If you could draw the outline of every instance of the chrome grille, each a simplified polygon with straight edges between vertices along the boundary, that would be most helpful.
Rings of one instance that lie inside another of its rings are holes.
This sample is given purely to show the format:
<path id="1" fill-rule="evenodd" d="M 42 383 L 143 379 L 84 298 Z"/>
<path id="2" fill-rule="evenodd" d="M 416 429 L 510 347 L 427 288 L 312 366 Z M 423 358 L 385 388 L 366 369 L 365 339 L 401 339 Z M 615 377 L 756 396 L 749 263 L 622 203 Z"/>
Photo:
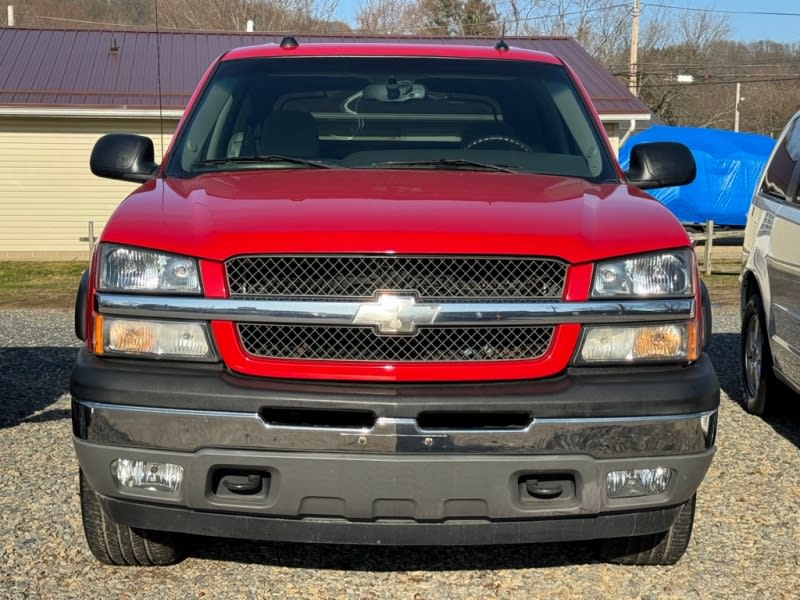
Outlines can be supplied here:
<path id="1" fill-rule="evenodd" d="M 567 266 L 564 262 L 553 259 L 512 257 L 418 256 L 284 256 L 239 256 L 225 262 L 230 297 L 235 298 L 328 298 L 333 299 L 370 298 L 381 290 L 414 291 L 421 300 L 543 299 L 556 300 L 561 298 Z"/>
<path id="2" fill-rule="evenodd" d="M 243 346 L 248 353 L 259 357 L 314 360 L 390 361 L 401 362 L 442 361 L 490 361 L 529 360 L 542 356 L 549 346 L 553 331 L 553 327 L 477 327 L 465 328 L 421 327 L 414 336 L 391 336 L 379 335 L 370 327 L 314 326 L 279 325 L 240 323 L 238 329 Z"/>

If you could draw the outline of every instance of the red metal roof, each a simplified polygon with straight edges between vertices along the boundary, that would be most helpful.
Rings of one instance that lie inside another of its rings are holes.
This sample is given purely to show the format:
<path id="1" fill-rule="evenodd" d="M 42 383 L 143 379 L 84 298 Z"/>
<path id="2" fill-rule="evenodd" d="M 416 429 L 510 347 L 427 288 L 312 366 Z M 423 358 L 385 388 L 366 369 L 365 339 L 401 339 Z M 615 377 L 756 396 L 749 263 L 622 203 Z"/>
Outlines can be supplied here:
<path id="1" fill-rule="evenodd" d="M 279 42 L 282 36 L 278 34 L 215 32 L 191 32 L 163 31 L 159 33 L 137 30 L 65 30 L 0 28 L 0 106 L 79 108 L 153 108 L 158 107 L 157 42 L 160 48 L 161 92 L 164 109 L 183 109 L 198 80 L 213 59 L 231 48 Z M 574 39 L 566 37 L 517 37 L 506 39 L 510 46 L 551 53 L 569 63 L 581 78 L 600 115 L 635 115 L 650 114 L 649 109 L 585 51 Z M 296 35 L 299 43 L 322 42 L 352 42 L 493 45 L 495 40 L 484 38 L 368 36 L 344 35 Z"/>

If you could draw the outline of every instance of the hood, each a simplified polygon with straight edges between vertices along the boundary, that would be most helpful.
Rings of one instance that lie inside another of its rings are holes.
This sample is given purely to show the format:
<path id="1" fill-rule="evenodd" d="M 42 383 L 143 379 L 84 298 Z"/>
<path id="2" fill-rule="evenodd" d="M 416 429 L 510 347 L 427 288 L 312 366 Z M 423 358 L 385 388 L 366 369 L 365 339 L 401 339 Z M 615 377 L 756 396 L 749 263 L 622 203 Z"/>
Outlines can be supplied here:
<path id="1" fill-rule="evenodd" d="M 339 170 L 277 169 L 206 174 L 189 179 L 155 179 L 142 186 L 119 206 L 105 228 L 101 240 L 153 248 L 220 261 L 235 255 L 259 253 L 356 253 L 528 255 L 553 256 L 575 263 L 690 244 L 682 227 L 664 207 L 635 188 L 621 184 L 593 184 L 577 178 L 493 172 L 425 170 Z"/>

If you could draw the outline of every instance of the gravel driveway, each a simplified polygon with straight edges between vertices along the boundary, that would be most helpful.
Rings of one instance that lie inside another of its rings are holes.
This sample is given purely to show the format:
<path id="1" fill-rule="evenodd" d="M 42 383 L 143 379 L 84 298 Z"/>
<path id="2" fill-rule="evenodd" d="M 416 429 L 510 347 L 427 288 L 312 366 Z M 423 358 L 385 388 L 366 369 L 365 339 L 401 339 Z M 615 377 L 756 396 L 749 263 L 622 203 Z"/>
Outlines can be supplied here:
<path id="1" fill-rule="evenodd" d="M 800 590 L 800 420 L 797 416 L 765 420 L 748 415 L 737 405 L 738 314 L 734 306 L 716 306 L 712 353 L 723 387 L 717 456 L 700 490 L 694 536 L 686 555 L 675 567 L 626 567 L 597 564 L 587 546 L 581 543 L 479 548 L 386 548 L 277 544 L 197 539 L 192 555 L 180 565 L 158 569 L 108 567 L 96 562 L 86 548 L 81 527 L 77 491 L 77 465 L 71 445 L 67 380 L 78 342 L 73 337 L 71 312 L 43 310 L 0 311 L 0 472 L 4 480 L 0 497 L 0 598 L 333 598 L 352 599 L 391 598 L 425 599 L 434 598 L 679 598 L 799 598 Z"/>

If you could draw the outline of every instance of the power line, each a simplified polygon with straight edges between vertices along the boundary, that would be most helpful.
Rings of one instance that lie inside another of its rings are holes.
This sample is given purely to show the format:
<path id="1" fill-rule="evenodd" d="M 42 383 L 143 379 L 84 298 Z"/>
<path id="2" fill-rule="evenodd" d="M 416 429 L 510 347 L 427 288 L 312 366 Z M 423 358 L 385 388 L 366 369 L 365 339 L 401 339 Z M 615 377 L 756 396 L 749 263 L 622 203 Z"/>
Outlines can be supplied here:
<path id="1" fill-rule="evenodd" d="M 716 85 L 734 85 L 738 82 L 733 78 L 732 80 L 722 81 L 702 81 L 685 84 L 675 82 L 650 84 L 641 87 L 651 88 L 674 87 L 684 87 L 682 86 L 692 87 Z M 755 80 L 742 81 L 741 83 L 753 84 L 758 83 L 765 83 L 784 82 L 795 81 L 800 82 L 800 76 L 793 77 L 788 77 L 776 78 L 774 77 Z M 623 73 L 619 75 L 626 75 Z"/>
<path id="2" fill-rule="evenodd" d="M 656 3 L 647 3 L 647 6 L 669 9 L 676 10 L 680 10 L 692 12 L 729 14 L 738 15 L 773 16 L 795 16 L 800 17 L 800 13 L 794 12 L 782 12 L 760 11 L 735 10 L 717 9 L 707 9 L 682 6 L 678 6 Z"/>
<path id="3" fill-rule="evenodd" d="M 601 7 L 534 16 L 516 19 L 496 19 L 481 21 L 473 21 L 469 23 L 470 26 L 491 25 L 499 25 L 514 23 L 524 23 L 554 19 L 561 19 L 572 16 L 609 11 L 622 8 L 629 9 L 630 5 L 626 3 L 620 3 Z M 40 15 L 35 15 L 35 18 L 46 20 L 118 28 L 144 29 L 148 25 L 138 25 L 78 19 Z M 422 32 L 436 30 L 441 27 L 435 25 L 406 28 L 405 31 L 416 32 Z M 201 30 L 197 28 L 175 28 L 161 27 L 161 29 L 174 29 L 186 31 Z M 364 33 L 364 30 L 352 29 L 349 33 Z M 272 33 L 267 30 L 258 33 Z"/>
<path id="4" fill-rule="evenodd" d="M 141 28 L 146 26 L 139 26 L 130 24 L 118 23 L 113 23 L 97 21 L 66 18 L 36 15 L 34 18 L 45 20 L 91 25 L 99 25 L 107 27 L 120 28 Z"/>

